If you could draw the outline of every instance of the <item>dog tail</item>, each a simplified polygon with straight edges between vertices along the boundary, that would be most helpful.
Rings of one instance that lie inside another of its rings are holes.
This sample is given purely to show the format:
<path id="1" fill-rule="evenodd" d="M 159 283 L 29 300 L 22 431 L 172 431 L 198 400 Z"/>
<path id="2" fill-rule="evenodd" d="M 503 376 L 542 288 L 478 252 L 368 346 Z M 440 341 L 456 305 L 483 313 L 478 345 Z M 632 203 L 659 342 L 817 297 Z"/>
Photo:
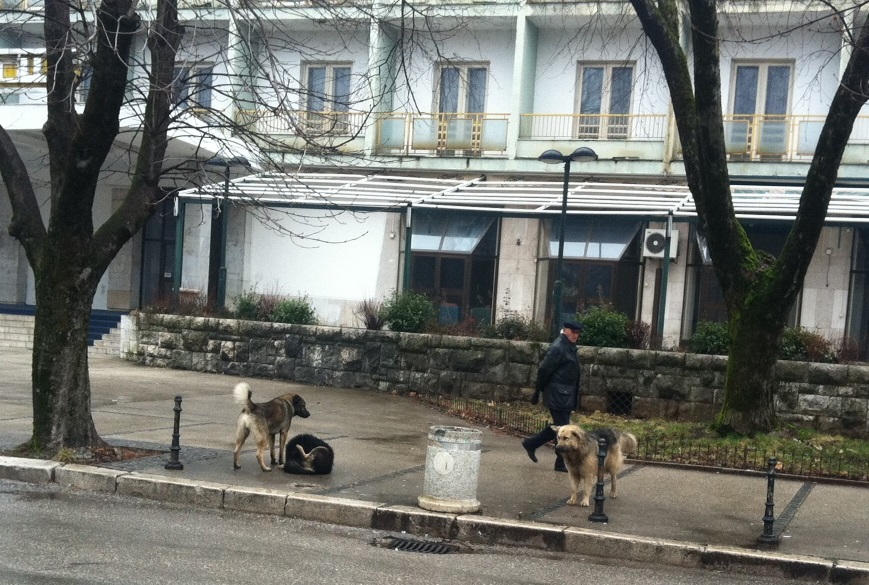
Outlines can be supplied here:
<path id="1" fill-rule="evenodd" d="M 618 438 L 619 446 L 624 456 L 628 456 L 637 452 L 638 446 L 637 440 L 635 436 L 628 432 L 620 432 Z"/>
<path id="2" fill-rule="evenodd" d="M 236 385 L 233 390 L 234 401 L 247 409 L 249 409 L 251 405 L 251 401 L 252 391 L 248 383 L 242 382 Z"/>

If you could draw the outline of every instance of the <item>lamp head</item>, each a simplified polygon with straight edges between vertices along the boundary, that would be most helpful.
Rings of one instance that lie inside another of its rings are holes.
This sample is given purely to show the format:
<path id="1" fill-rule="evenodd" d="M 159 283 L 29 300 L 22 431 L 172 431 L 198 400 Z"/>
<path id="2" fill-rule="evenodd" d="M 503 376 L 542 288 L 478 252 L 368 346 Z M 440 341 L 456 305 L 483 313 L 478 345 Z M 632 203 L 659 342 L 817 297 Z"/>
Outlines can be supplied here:
<path id="1" fill-rule="evenodd" d="M 563 155 L 560 151 L 553 149 L 549 149 L 544 152 L 538 157 L 538 161 L 542 162 L 546 164 L 555 164 L 567 162 L 569 159 Z"/>
<path id="2" fill-rule="evenodd" d="M 590 162 L 598 160 L 598 156 L 594 150 L 588 147 L 578 147 L 570 156 L 570 160 L 577 162 Z"/>

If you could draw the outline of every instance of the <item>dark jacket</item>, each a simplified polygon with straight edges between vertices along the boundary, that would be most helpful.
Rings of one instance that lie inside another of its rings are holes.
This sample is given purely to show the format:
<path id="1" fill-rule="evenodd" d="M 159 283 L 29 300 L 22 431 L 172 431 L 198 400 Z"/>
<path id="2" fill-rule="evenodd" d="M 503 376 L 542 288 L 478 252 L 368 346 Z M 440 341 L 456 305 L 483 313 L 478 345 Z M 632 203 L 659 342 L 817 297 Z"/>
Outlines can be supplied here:
<path id="1" fill-rule="evenodd" d="M 540 365 L 537 372 L 536 391 L 543 393 L 543 403 L 548 409 L 572 411 L 578 409 L 579 399 L 579 386 L 581 373 L 576 345 L 570 342 L 565 335 L 561 334 L 551 345 Z"/>

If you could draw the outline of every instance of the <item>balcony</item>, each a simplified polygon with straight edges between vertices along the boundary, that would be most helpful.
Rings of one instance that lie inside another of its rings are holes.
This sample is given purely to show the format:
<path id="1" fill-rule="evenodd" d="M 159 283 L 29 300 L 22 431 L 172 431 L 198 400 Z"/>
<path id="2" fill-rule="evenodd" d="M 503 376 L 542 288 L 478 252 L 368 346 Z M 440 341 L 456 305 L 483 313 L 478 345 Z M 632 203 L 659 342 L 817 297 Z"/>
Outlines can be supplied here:
<path id="1" fill-rule="evenodd" d="M 365 112 L 330 112 L 326 111 L 314 112 L 302 111 L 280 112 L 256 110 L 241 110 L 238 115 L 238 122 L 257 134 L 271 137 L 291 149 L 308 149 L 312 147 L 334 148 L 348 152 L 357 152 L 362 150 L 364 127 L 369 115 Z"/>
<path id="2" fill-rule="evenodd" d="M 393 113 L 383 115 L 378 118 L 375 150 L 376 154 L 407 155 L 429 155 L 451 157 L 506 157 L 507 143 L 508 114 L 478 113 L 437 113 L 431 114 Z"/>
<path id="3" fill-rule="evenodd" d="M 516 155 L 521 158 L 536 158 L 543 149 L 552 148 L 570 151 L 576 141 L 601 143 L 594 147 L 601 158 L 651 160 L 663 160 L 668 121 L 666 114 L 524 114 L 520 116 L 519 143 Z"/>

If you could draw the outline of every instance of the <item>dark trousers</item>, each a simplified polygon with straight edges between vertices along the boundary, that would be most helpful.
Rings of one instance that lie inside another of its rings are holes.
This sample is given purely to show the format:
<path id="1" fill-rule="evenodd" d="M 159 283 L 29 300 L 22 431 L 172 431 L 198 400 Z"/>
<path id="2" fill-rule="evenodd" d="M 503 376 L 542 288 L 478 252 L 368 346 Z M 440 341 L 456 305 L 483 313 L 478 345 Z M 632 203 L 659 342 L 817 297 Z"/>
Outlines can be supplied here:
<path id="1" fill-rule="evenodd" d="M 536 449 L 551 441 L 556 440 L 557 434 L 553 429 L 551 425 L 547 424 L 543 429 L 536 434 L 528 437 L 522 442 L 526 446 Z M 571 411 L 549 409 L 554 425 L 559 426 L 570 424 Z M 556 453 L 556 465 L 563 464 L 561 456 Z"/>

